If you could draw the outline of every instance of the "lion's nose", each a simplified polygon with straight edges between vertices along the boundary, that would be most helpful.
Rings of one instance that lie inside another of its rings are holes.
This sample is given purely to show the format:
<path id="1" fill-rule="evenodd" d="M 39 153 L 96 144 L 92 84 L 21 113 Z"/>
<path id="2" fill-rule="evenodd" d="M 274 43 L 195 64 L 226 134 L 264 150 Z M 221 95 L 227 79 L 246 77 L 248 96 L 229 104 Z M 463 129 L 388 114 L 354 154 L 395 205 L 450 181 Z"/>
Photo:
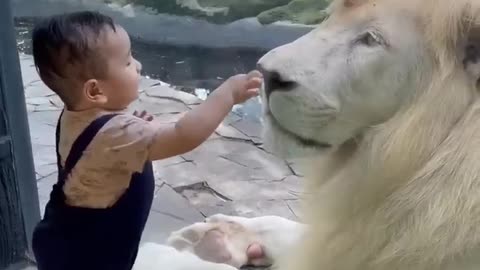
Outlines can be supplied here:
<path id="1" fill-rule="evenodd" d="M 293 89 L 294 89 L 297 84 L 296 82 L 287 79 L 282 76 L 281 73 L 275 70 L 270 70 L 266 68 L 261 64 L 260 63 L 257 65 L 257 69 L 263 74 L 264 80 L 264 90 L 267 97 L 273 92 L 276 91 L 289 91 Z"/>

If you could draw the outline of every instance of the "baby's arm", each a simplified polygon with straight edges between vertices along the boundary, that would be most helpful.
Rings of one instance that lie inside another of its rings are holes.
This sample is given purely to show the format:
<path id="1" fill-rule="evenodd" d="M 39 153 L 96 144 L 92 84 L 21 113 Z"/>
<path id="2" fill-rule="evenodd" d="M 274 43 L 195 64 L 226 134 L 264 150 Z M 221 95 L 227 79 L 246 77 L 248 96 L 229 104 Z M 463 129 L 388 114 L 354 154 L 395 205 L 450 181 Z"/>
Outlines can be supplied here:
<path id="1" fill-rule="evenodd" d="M 237 75 L 230 78 L 210 95 L 205 102 L 187 113 L 176 123 L 160 129 L 156 134 L 149 149 L 149 160 L 159 160 L 179 155 L 191 151 L 208 139 L 231 110 L 233 105 L 244 102 L 254 96 L 258 95 L 258 89 L 261 84 L 261 76 L 259 72 L 254 71 L 246 75 Z"/>

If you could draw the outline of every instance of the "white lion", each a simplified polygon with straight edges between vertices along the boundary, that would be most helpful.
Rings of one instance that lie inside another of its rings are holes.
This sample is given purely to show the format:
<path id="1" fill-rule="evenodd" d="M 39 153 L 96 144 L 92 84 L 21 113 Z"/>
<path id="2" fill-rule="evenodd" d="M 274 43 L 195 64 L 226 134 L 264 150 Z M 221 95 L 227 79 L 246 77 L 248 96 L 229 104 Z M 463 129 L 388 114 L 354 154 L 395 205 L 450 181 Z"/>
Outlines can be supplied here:
<path id="1" fill-rule="evenodd" d="M 310 194 L 304 208 L 305 221 L 309 226 L 304 233 L 296 234 L 303 230 L 293 227 L 293 231 L 300 239 L 287 256 L 280 255 L 275 258 L 279 270 L 480 270 L 480 0 L 339 0 L 332 3 L 329 18 L 312 32 L 291 43 L 272 50 L 258 62 L 265 77 L 265 88 L 262 94 L 266 125 L 264 141 L 275 153 L 288 157 L 313 156 L 306 188 Z M 271 239 L 283 239 L 287 233 L 274 227 L 269 228 Z M 217 220 L 247 224 L 236 217 L 219 216 Z M 261 224 L 276 224 L 271 219 Z"/>
<path id="2" fill-rule="evenodd" d="M 290 157 L 316 154 L 306 188 L 313 194 L 306 205 L 305 221 L 312 227 L 290 257 L 278 263 L 281 270 L 449 270 L 480 269 L 480 0 L 338 0 L 331 5 L 331 16 L 315 30 L 291 43 L 272 50 L 258 62 L 266 79 L 263 97 L 266 129 L 264 142 L 278 154 Z"/>

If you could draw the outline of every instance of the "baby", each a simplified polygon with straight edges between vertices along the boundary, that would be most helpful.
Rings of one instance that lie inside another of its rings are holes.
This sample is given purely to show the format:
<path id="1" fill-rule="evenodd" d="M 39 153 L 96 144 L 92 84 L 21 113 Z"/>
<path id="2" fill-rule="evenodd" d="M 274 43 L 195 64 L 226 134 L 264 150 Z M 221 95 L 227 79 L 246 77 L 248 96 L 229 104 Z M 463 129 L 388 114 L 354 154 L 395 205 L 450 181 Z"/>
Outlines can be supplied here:
<path id="1" fill-rule="evenodd" d="M 65 106 L 57 124 L 56 143 L 58 170 L 58 181 L 54 186 L 42 220 L 35 228 L 32 245 L 39 270 L 130 270 L 136 258 L 139 244 L 150 210 L 154 194 L 154 177 L 151 162 L 189 152 L 208 139 L 236 103 L 241 103 L 256 95 L 263 79 L 257 71 L 231 77 L 210 95 L 206 101 L 183 116 L 177 123 L 167 126 L 156 123 L 144 114 L 136 115 L 126 113 L 126 109 L 138 96 L 141 64 L 132 57 L 130 39 L 125 30 L 110 18 L 97 12 L 78 12 L 50 17 L 37 25 L 32 34 L 33 55 L 38 72 L 43 82 L 61 98 Z"/>

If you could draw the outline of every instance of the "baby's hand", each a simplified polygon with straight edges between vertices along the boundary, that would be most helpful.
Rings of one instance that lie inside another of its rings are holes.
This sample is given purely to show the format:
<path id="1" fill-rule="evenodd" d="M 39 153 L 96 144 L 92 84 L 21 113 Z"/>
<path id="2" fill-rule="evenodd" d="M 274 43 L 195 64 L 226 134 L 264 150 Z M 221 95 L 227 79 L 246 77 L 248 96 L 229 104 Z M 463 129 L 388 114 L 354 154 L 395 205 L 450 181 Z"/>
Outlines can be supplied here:
<path id="1" fill-rule="evenodd" d="M 261 86 L 263 79 L 261 73 L 255 70 L 247 74 L 241 74 L 235 75 L 231 77 L 224 82 L 223 87 L 227 88 L 231 91 L 233 98 L 234 104 L 242 103 L 251 98 L 259 94 L 259 89 Z"/>
<path id="2" fill-rule="evenodd" d="M 139 113 L 136 111 L 134 111 L 133 115 L 137 117 L 141 118 L 147 121 L 151 121 L 155 118 L 151 115 L 149 115 L 145 110 L 140 113 Z"/>

